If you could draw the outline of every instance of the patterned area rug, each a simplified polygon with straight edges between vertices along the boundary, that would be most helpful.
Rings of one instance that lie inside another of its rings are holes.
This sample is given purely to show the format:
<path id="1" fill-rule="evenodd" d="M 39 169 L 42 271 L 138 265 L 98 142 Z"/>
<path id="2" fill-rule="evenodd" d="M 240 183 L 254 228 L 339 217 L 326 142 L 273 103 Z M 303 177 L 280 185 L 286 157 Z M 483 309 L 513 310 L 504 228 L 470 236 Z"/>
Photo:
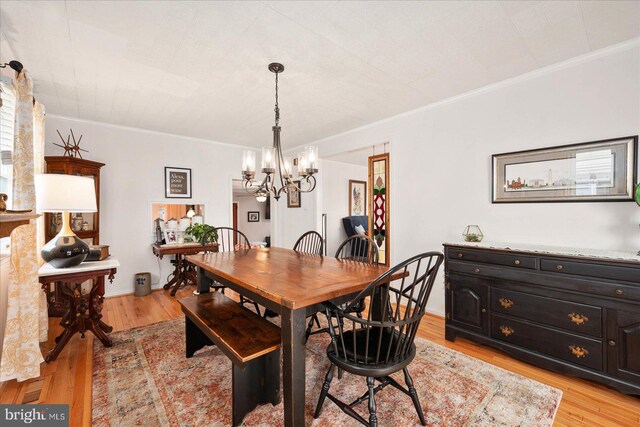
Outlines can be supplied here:
<path id="1" fill-rule="evenodd" d="M 137 425 L 160 426 L 214 426 L 231 425 L 231 362 L 215 347 L 205 347 L 188 360 L 184 355 L 184 319 L 176 319 L 144 327 L 110 334 L 115 346 L 106 349 L 96 339 L 94 349 L 92 422 L 94 426 L 132 426 Z M 417 338 L 417 356 L 409 367 L 420 397 L 428 424 L 432 426 L 551 426 L 562 395 L 561 391 L 425 340 Z M 325 333 L 311 336 L 307 346 L 306 416 L 308 426 L 355 426 L 359 424 L 339 410 L 337 406 L 327 399 L 321 417 L 315 421 L 312 417 L 328 363 L 325 353 L 328 337 Z M 392 387 L 388 387 L 376 395 L 380 426 L 401 426 L 420 425 L 410 398 Z M 346 374 L 341 381 L 335 375 L 330 392 L 344 401 L 352 401 L 367 390 L 364 378 Z M 247 426 L 282 426 L 283 403 L 275 407 L 269 404 L 260 406 L 244 419 Z M 368 419 L 366 402 L 356 409 Z M 404 384 L 401 372 L 398 380 Z"/>

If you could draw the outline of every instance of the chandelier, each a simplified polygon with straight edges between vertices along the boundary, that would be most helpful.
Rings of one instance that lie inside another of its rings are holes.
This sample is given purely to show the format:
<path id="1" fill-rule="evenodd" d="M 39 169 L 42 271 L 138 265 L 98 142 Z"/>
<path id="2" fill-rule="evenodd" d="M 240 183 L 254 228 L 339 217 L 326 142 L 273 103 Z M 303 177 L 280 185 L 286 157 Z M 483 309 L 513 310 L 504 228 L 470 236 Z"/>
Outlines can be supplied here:
<path id="1" fill-rule="evenodd" d="M 256 152 L 249 150 L 243 150 L 242 174 L 243 178 L 243 188 L 249 193 L 254 195 L 257 201 L 262 202 L 266 201 L 268 196 L 272 195 L 277 201 L 283 193 L 288 194 L 290 191 L 308 193 L 313 191 L 316 186 L 316 180 L 314 174 L 318 172 L 318 148 L 313 146 L 307 146 L 302 153 L 298 154 L 295 165 L 291 157 L 283 157 L 280 139 L 281 126 L 279 126 L 280 112 L 278 102 L 278 74 L 284 71 L 284 66 L 279 63 L 271 63 L 268 67 L 271 72 L 275 73 L 275 124 L 272 128 L 273 134 L 273 145 L 269 147 L 262 147 L 261 172 L 265 174 L 264 180 L 257 185 L 253 180 L 256 173 Z M 300 179 L 298 185 L 293 178 L 293 167 L 297 165 L 297 174 Z"/>

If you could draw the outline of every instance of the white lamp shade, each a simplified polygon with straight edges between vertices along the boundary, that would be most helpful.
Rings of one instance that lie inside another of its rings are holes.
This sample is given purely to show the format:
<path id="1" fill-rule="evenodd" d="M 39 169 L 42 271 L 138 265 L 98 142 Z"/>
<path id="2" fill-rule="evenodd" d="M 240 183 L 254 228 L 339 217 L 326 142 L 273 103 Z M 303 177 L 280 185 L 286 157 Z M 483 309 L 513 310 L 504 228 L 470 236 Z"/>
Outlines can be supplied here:
<path id="1" fill-rule="evenodd" d="M 72 175 L 54 174 L 40 174 L 35 176 L 36 206 L 37 212 L 62 212 L 66 211 L 75 212 L 96 212 L 97 208 L 95 188 L 95 184 L 93 178 Z"/>

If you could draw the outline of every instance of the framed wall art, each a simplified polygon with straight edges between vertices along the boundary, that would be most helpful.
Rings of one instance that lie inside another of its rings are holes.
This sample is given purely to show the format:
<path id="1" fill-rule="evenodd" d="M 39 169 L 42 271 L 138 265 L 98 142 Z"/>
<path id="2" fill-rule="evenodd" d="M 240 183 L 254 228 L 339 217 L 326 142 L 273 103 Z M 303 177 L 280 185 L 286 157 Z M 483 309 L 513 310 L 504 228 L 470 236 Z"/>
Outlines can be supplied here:
<path id="1" fill-rule="evenodd" d="M 368 160 L 369 178 L 369 203 L 370 207 L 369 212 L 369 229 L 370 235 L 378 248 L 379 254 L 379 263 L 389 265 L 390 261 L 390 192 L 389 188 L 390 178 L 389 174 L 390 170 L 390 162 L 389 153 L 370 156 Z"/>
<path id="2" fill-rule="evenodd" d="M 366 181 L 349 180 L 349 216 L 363 216 L 367 214 L 367 185 Z"/>
<path id="3" fill-rule="evenodd" d="M 165 198 L 192 198 L 192 190 L 191 169 L 172 167 L 165 167 Z"/>
<path id="4" fill-rule="evenodd" d="M 637 154 L 638 136 L 625 137 L 540 149 L 492 155 L 493 171 L 492 203 L 543 202 L 583 202 L 606 201 L 633 201 L 633 190 L 637 177 Z"/>
<path id="5" fill-rule="evenodd" d="M 248 211 L 247 214 L 247 221 L 250 222 L 259 222 L 260 218 L 260 213 L 257 211 Z"/>
<path id="6" fill-rule="evenodd" d="M 287 194 L 287 208 L 301 208 L 301 194 L 299 190 L 296 189 L 301 187 L 300 186 L 301 183 L 298 179 L 297 181 L 293 181 L 297 187 L 297 188 L 293 187 L 288 189 Z"/>

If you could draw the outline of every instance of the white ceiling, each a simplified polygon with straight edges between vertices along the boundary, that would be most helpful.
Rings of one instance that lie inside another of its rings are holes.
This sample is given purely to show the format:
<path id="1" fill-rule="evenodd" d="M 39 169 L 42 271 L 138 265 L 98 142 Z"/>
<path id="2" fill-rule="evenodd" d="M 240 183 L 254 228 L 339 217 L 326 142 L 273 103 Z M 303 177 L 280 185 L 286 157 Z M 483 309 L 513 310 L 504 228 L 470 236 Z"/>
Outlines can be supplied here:
<path id="1" fill-rule="evenodd" d="M 287 148 L 325 137 L 629 39 L 640 36 L 640 2 L 590 1 L 363 2 L 347 1 L 299 2 L 213 2 L 1 1 L 0 6 L 1 35 L 15 55 L 15 59 L 22 61 L 34 78 L 37 98 L 45 104 L 49 113 L 245 145 L 270 145 L 273 116 L 273 75 L 266 69 L 269 62 L 280 61 L 287 67 L 281 78 L 282 139 Z"/>

